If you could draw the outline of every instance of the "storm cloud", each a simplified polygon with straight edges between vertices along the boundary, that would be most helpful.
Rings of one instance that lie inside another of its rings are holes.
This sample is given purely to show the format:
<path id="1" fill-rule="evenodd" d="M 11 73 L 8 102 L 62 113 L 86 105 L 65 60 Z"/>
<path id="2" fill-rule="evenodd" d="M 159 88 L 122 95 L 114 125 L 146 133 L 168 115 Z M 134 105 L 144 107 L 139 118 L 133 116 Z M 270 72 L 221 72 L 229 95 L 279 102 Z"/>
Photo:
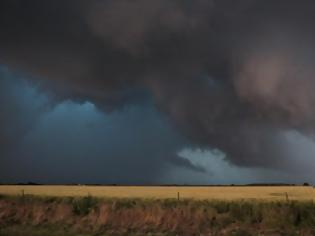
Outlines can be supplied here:
<path id="1" fill-rule="evenodd" d="M 315 31 L 313 26 L 315 9 L 315 3 L 310 0 L 295 1 L 265 0 L 196 0 L 192 1 L 142 0 L 129 1 L 125 0 L 60 0 L 52 1 L 30 0 L 3 0 L 0 4 L 0 62 L 12 70 L 26 73 L 32 82 L 39 84 L 42 91 L 48 91 L 54 95 L 55 102 L 69 100 L 80 103 L 88 101 L 104 112 L 116 112 L 128 106 L 152 99 L 151 105 L 164 116 L 168 117 L 168 121 L 192 147 L 207 149 L 217 149 L 225 153 L 229 161 L 239 166 L 262 167 L 282 169 L 289 154 L 286 132 L 293 130 L 311 139 L 313 134 L 315 114 L 315 86 L 314 71 L 315 59 L 312 51 L 315 47 Z M 189 163 L 179 163 L 179 159 L 170 158 L 175 164 L 190 165 Z M 157 154 L 163 163 L 166 156 Z"/>
<path id="2" fill-rule="evenodd" d="M 29 82 L 19 75 L 10 72 L 3 66 L 0 70 L 1 100 L 1 119 L 0 180 L 12 183 L 30 181 L 42 183 L 88 183 L 93 184 L 97 183 L 116 184 L 158 184 L 164 173 L 175 167 L 189 171 L 206 174 L 205 168 L 177 155 L 182 148 L 188 145 L 187 140 L 178 134 L 169 124 L 166 118 L 157 112 L 149 99 L 136 104 L 130 104 L 116 111 L 104 114 L 92 104 L 88 102 L 79 103 L 66 100 L 56 102 L 55 96 L 44 93 L 33 83 Z"/>

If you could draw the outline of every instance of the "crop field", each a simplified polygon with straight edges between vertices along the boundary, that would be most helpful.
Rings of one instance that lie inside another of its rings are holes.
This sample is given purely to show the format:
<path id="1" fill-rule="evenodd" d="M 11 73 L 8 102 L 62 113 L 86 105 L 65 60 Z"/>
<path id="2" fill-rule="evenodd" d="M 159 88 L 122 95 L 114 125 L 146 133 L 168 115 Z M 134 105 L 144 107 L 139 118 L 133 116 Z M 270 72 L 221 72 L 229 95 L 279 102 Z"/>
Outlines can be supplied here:
<path id="1" fill-rule="evenodd" d="M 292 200 L 311 201 L 315 200 L 315 190 L 313 187 L 303 186 L 280 186 L 254 187 L 250 186 L 234 187 L 178 187 L 174 186 L 166 187 L 153 187 L 139 186 L 135 187 L 119 186 L 12 186 L 2 185 L 0 188 L 0 194 L 5 195 L 19 195 L 23 194 L 28 195 L 62 197 L 83 197 L 89 195 L 102 198 L 133 198 L 156 199 L 167 199 L 178 198 L 178 194 L 181 199 L 210 200 L 262 200 L 271 201 Z"/>

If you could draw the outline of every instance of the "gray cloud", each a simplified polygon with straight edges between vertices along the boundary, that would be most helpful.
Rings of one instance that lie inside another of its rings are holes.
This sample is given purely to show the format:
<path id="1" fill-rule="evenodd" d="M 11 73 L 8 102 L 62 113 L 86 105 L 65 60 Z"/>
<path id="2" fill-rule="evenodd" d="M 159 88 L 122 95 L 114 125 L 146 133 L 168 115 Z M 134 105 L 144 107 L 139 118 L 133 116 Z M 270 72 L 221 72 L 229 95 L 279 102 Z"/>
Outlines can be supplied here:
<path id="1" fill-rule="evenodd" d="M 142 183 L 157 184 L 166 171 L 175 167 L 196 172 L 205 172 L 205 169 L 197 165 L 193 165 L 189 160 L 183 159 L 176 154 L 187 145 L 187 141 L 173 130 L 168 123 L 166 118 L 157 113 L 149 101 L 143 101 L 137 105 L 129 105 L 115 112 L 102 114 L 93 104 L 86 102 L 76 103 L 69 101 L 64 101 L 57 103 L 52 102 L 53 97 L 49 97 L 38 90 L 36 84 L 28 82 L 19 75 L 10 73 L 6 68 L 0 68 L 0 95 L 1 99 L 0 108 L 0 135 L 0 180 L 8 182 L 21 182 L 30 181 L 44 183 L 80 183 L 137 184 Z"/>
<path id="2" fill-rule="evenodd" d="M 238 165 L 282 168 L 282 163 L 286 161 L 287 143 L 282 133 L 289 129 L 295 129 L 302 133 L 308 134 L 312 131 L 315 117 L 313 110 L 315 100 L 313 90 L 315 82 L 313 76 L 314 58 L 308 51 L 314 47 L 314 30 L 312 25 L 315 8 L 314 2 L 309 0 L 296 1 L 230 0 L 202 0 L 190 1 L 138 0 L 134 2 L 123 0 L 116 1 L 106 0 L 76 1 L 72 0 L 43 2 L 38 0 L 21 1 L 4 0 L 0 4 L 0 61 L 13 69 L 26 72 L 36 77 L 44 88 L 54 92 L 60 100 L 69 99 L 76 101 L 90 101 L 102 109 L 113 111 L 127 105 L 147 99 L 145 94 L 152 96 L 158 110 L 168 115 L 173 125 L 189 139 L 191 144 L 204 148 L 217 148 L 226 153 L 230 161 Z"/>
<path id="3" fill-rule="evenodd" d="M 158 115 L 154 109 L 144 105 L 130 106 L 120 111 L 109 114 L 101 114 L 91 103 L 76 104 L 69 102 L 63 102 L 50 111 L 42 115 L 35 126 L 25 135 L 21 141 L 8 156 L 12 160 L 6 163 L 2 158 L 0 179 L 13 182 L 33 181 L 43 183 L 86 183 L 93 184 L 97 183 L 104 184 L 158 184 L 165 172 L 175 167 L 197 172 L 206 172 L 203 168 L 193 165 L 189 160 L 183 159 L 176 155 L 186 144 L 185 140 L 176 134 L 166 122 L 164 118 Z"/>
<path id="4" fill-rule="evenodd" d="M 40 115 L 49 109 L 48 101 L 39 94 L 34 83 L 32 86 L 24 80 L 19 79 L 3 67 L 0 67 L 0 131 L 0 143 L 1 145 L 0 154 L 14 147 L 19 141 L 31 128 L 38 119 Z"/>

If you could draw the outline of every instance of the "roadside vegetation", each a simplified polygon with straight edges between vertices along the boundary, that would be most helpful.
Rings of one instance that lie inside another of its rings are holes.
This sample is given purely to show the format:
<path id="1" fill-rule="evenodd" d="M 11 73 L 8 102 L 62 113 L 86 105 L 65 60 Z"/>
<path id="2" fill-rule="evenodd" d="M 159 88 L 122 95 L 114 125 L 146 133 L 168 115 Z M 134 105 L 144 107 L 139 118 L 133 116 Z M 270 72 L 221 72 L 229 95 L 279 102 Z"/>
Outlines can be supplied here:
<path id="1" fill-rule="evenodd" d="M 223 201 L 191 200 L 187 199 L 179 201 L 175 199 L 152 200 L 140 199 L 114 199 L 95 198 L 91 196 L 81 197 L 40 197 L 28 195 L 22 196 L 0 196 L 0 236 L 34 236 L 45 235 L 50 236 L 59 235 L 70 236 L 74 235 L 85 236 L 92 235 L 96 236 L 107 235 L 244 235 L 315 235 L 315 204 L 311 201 L 282 201 L 274 202 L 252 201 Z"/>

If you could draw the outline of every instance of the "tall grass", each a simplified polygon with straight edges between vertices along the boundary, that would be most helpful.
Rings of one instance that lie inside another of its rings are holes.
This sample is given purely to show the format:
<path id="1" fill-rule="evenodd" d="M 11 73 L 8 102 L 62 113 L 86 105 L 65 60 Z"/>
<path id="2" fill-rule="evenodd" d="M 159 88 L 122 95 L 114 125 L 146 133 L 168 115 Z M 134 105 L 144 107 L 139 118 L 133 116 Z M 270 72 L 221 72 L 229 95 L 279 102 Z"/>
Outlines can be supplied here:
<path id="1" fill-rule="evenodd" d="M 20 227 L 24 225 L 31 228 L 36 226 L 47 227 L 51 230 L 55 226 L 58 231 L 64 224 L 72 230 L 78 230 L 89 235 L 98 233 L 106 235 L 126 235 L 139 232 L 143 235 L 150 233 L 163 233 L 163 235 L 192 235 L 199 233 L 221 235 L 255 235 L 259 234 L 269 235 L 265 232 L 279 232 L 284 235 L 315 235 L 315 204 L 311 201 L 266 202 L 258 201 L 198 201 L 185 199 L 181 201 L 173 199 L 158 200 L 124 199 L 111 199 L 95 198 L 91 196 L 62 198 L 54 197 L 36 197 L 28 195 L 22 196 L 0 196 L 0 227 L 5 228 Z"/>

